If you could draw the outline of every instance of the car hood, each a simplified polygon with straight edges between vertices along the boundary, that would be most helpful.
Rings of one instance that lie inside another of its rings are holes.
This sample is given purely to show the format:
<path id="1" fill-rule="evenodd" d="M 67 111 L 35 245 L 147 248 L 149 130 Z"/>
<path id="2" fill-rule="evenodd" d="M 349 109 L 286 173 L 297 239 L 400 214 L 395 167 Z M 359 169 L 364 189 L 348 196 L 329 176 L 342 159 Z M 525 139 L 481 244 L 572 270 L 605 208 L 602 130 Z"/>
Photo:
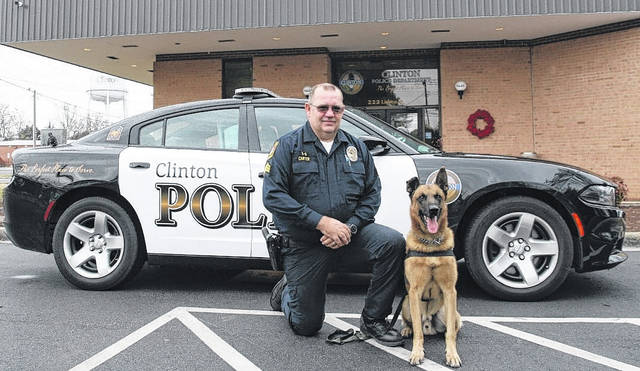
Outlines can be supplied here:
<path id="1" fill-rule="evenodd" d="M 517 170 L 515 174 L 525 173 L 530 174 L 535 171 L 550 172 L 559 175 L 571 175 L 581 179 L 586 184 L 604 184 L 614 186 L 616 185 L 604 177 L 577 166 L 546 160 L 513 156 L 454 152 L 443 152 L 437 155 L 455 161 L 471 162 L 476 166 L 497 167 L 504 166 L 508 169 L 513 170 Z"/>
<path id="2" fill-rule="evenodd" d="M 615 186 L 610 181 L 588 171 L 569 165 L 542 160 L 507 156 L 439 152 L 435 154 L 428 154 L 412 155 L 419 175 L 420 181 L 424 183 L 437 169 L 443 166 L 453 173 L 450 177 L 450 187 L 460 188 L 460 199 L 470 201 L 487 193 L 500 190 L 508 192 L 516 189 L 541 191 L 555 198 L 561 198 L 572 203 L 576 201 L 579 194 L 587 187 L 593 184 Z"/>

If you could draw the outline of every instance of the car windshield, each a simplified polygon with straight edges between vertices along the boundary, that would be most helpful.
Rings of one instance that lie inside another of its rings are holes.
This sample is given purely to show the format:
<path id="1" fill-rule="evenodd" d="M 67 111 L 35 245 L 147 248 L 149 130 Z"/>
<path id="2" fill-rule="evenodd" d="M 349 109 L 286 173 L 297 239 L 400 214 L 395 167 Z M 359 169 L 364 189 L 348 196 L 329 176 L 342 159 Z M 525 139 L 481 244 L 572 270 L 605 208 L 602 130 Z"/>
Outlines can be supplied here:
<path id="1" fill-rule="evenodd" d="M 371 123 L 391 135 L 399 141 L 411 147 L 420 153 L 439 153 L 441 151 L 427 144 L 416 139 L 408 134 L 398 130 L 384 121 L 361 110 L 350 107 L 349 111 L 361 118 Z"/>

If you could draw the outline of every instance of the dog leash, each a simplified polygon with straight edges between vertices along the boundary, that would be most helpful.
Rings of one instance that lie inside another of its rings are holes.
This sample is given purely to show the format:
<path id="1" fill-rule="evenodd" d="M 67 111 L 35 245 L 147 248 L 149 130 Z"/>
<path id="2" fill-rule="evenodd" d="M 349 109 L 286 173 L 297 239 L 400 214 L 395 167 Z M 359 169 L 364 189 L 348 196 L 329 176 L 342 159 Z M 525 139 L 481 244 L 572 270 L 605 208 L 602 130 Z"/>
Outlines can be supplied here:
<path id="1" fill-rule="evenodd" d="M 329 335 L 326 341 L 327 343 L 340 345 L 355 341 L 363 341 L 368 339 L 368 337 L 357 330 L 351 328 L 347 330 L 342 330 L 338 329 Z M 405 257 L 405 259 L 412 257 L 432 257 L 455 256 L 452 248 L 442 251 L 424 252 L 412 250 L 408 251 Z M 406 297 L 406 289 L 403 288 L 401 298 L 397 306 L 392 319 L 389 324 L 389 328 L 393 328 L 401 312 L 403 303 Z"/>
<path id="2" fill-rule="evenodd" d="M 361 331 L 351 328 L 347 330 L 342 330 L 338 329 L 329 335 L 326 341 L 327 343 L 340 345 L 351 342 L 356 341 L 363 341 L 369 339 L 369 337 L 363 334 Z M 393 328 L 401 312 L 403 302 L 406 296 L 405 290 L 404 289 L 400 301 L 397 306 L 393 317 L 389 325 L 389 329 Z"/>

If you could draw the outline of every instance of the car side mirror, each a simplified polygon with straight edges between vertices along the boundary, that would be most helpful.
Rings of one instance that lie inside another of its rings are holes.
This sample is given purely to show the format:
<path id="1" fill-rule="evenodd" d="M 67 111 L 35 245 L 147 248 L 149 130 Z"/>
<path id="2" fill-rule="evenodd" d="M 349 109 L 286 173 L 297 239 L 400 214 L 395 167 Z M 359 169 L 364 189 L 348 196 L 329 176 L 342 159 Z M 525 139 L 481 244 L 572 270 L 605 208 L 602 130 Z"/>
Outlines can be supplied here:
<path id="1" fill-rule="evenodd" d="M 386 154 L 390 149 L 388 145 L 386 140 L 377 137 L 371 136 L 362 136 L 358 138 L 363 141 L 366 145 L 368 149 L 372 156 L 378 156 Z"/>

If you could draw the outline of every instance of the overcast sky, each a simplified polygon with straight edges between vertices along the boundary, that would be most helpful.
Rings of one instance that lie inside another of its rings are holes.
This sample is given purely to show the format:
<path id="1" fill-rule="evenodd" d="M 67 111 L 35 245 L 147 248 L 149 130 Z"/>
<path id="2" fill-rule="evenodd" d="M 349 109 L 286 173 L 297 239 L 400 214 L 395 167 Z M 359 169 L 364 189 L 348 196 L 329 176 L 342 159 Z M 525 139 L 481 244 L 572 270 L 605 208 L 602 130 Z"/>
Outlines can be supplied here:
<path id="1" fill-rule="evenodd" d="M 26 89 L 35 89 L 37 93 L 36 108 L 36 119 L 38 128 L 47 128 L 50 122 L 54 127 L 61 127 L 59 122 L 63 117 L 65 106 L 83 116 L 90 114 L 99 114 L 106 118 L 105 104 L 97 101 L 90 101 L 88 91 L 96 86 L 100 76 L 110 77 L 109 75 L 1 45 L 0 46 L 0 104 L 5 104 L 16 110 L 21 116 L 24 122 L 29 126 L 33 121 L 33 92 Z M 126 117 L 152 109 L 153 101 L 153 87 L 123 79 L 116 79 L 126 91 Z M 124 116 L 122 102 L 115 102 L 110 105 L 108 117 L 113 123 Z"/>

